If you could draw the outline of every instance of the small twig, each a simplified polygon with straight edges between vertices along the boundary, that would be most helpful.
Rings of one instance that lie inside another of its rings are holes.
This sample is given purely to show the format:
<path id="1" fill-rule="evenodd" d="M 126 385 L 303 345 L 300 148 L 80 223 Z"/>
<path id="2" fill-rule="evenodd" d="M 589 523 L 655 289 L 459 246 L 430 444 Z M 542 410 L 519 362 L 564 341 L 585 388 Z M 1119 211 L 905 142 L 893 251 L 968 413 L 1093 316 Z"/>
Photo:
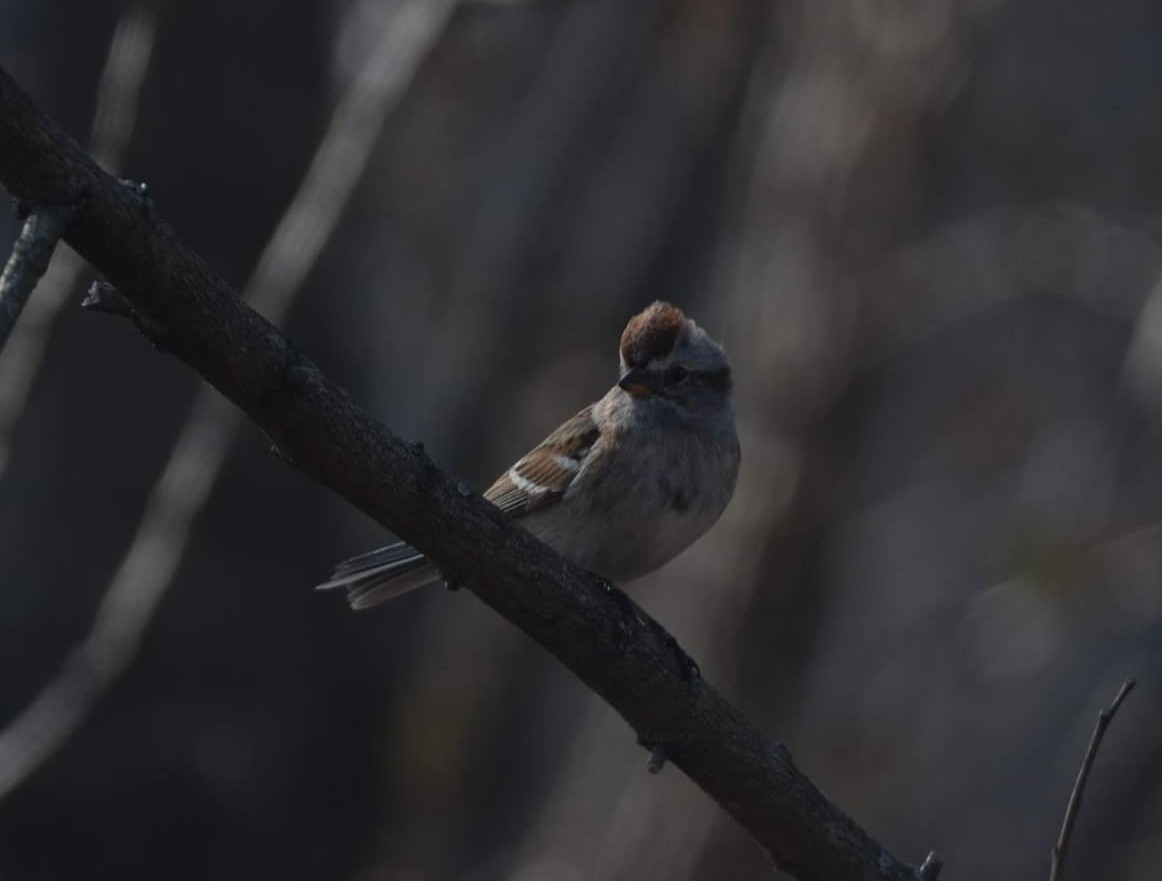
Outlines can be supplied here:
<path id="1" fill-rule="evenodd" d="M 91 285 L 81 304 L 82 309 L 132 319 L 135 313 L 130 304 L 115 287 L 107 282 L 95 281 Z"/>
<path id="2" fill-rule="evenodd" d="M 1074 825 L 1081 803 L 1088 777 L 1106 729 L 1123 701 L 1136 685 L 1136 679 L 1132 677 L 1125 681 L 1111 704 L 1100 712 L 1086 753 L 1073 788 L 1068 804 L 1058 840 L 1051 853 L 1050 881 L 1059 881 L 1062 873 L 1065 859 L 1071 840 Z"/>
<path id="3" fill-rule="evenodd" d="M 937 881 L 944 864 L 942 860 L 935 851 L 930 851 L 917 872 L 918 878 L 922 881 Z"/>
<path id="4" fill-rule="evenodd" d="M 20 234 L 14 244 L 12 253 L 0 277 L 0 350 L 4 346 L 32 291 L 45 272 L 68 221 L 69 213 L 65 211 L 41 210 L 30 214 L 25 221 Z"/>
<path id="5" fill-rule="evenodd" d="M 82 308 L 89 311 L 107 314 L 129 319 L 152 345 L 163 351 L 169 351 L 166 341 L 166 335 L 164 329 L 135 310 L 127 299 L 112 285 L 104 281 L 95 281 L 91 285 L 81 304 Z"/>

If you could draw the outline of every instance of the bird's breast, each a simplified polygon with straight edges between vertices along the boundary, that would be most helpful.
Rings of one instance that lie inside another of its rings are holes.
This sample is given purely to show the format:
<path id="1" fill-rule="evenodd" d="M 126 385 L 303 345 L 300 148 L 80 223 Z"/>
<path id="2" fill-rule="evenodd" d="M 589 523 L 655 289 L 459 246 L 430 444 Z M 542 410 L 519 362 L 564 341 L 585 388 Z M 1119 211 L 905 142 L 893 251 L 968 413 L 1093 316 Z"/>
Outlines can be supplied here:
<path id="1" fill-rule="evenodd" d="M 600 448 L 560 504 L 526 518 L 527 527 L 574 562 L 618 582 L 630 581 L 662 566 L 686 549 L 717 521 L 733 492 L 738 465 L 738 445 L 733 435 L 712 441 L 695 435 L 665 438 L 662 443 L 652 437 L 624 438 Z"/>

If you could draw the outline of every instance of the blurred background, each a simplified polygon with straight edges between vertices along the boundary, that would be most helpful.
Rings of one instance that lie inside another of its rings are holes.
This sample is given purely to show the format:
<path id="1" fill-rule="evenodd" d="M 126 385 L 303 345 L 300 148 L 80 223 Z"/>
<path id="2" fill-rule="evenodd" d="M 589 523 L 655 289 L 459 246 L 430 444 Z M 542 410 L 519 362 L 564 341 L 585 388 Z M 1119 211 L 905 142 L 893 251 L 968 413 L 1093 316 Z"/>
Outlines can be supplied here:
<path id="1" fill-rule="evenodd" d="M 745 472 L 724 520 L 681 559 L 631 591 L 699 660 L 704 675 L 761 724 L 835 800 L 904 860 L 940 851 L 949 878 L 1040 878 L 1095 716 L 1128 674 L 1140 677 L 1100 754 L 1069 857 L 1073 876 L 1147 880 L 1162 874 L 1162 610 L 1162 6 L 1148 0 L 724 0 L 1 0 L 0 59 L 38 103 L 113 170 L 149 184 L 159 213 L 361 403 L 455 474 L 479 487 L 616 378 L 616 338 L 629 315 L 659 296 L 681 304 L 726 345 L 735 363 Z M 382 530 L 269 454 L 266 439 L 125 323 L 77 308 L 92 271 L 62 250 L 0 362 L 0 880 L 81 878 L 599 881 L 772 878 L 766 855 L 674 768 L 653 778 L 628 726 L 531 642 L 464 591 L 427 590 L 360 616 L 311 588 L 337 560 L 386 542 Z"/>

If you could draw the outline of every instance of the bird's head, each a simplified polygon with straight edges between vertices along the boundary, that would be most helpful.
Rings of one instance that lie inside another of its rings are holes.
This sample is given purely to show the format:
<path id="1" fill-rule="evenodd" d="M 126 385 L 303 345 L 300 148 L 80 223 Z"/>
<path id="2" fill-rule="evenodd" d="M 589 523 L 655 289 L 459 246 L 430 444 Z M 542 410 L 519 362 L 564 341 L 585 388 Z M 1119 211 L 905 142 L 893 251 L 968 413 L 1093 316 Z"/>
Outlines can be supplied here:
<path id="1" fill-rule="evenodd" d="M 732 381 L 730 366 L 722 347 L 678 308 L 668 303 L 656 301 L 629 321 L 621 337 L 620 350 L 621 376 L 617 385 L 636 401 L 645 406 L 675 408 L 684 415 L 730 411 Z"/>

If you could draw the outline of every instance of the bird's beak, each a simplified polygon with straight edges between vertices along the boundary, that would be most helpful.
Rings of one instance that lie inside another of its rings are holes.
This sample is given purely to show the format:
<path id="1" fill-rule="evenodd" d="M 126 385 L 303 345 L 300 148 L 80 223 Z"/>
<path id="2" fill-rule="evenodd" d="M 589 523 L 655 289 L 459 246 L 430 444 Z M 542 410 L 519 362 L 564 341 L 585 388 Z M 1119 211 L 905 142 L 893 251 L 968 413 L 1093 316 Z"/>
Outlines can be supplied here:
<path id="1" fill-rule="evenodd" d="M 618 386 L 635 398 L 648 397 L 658 391 L 657 379 L 652 373 L 640 367 L 634 367 L 627 370 L 620 378 L 618 382 Z"/>

